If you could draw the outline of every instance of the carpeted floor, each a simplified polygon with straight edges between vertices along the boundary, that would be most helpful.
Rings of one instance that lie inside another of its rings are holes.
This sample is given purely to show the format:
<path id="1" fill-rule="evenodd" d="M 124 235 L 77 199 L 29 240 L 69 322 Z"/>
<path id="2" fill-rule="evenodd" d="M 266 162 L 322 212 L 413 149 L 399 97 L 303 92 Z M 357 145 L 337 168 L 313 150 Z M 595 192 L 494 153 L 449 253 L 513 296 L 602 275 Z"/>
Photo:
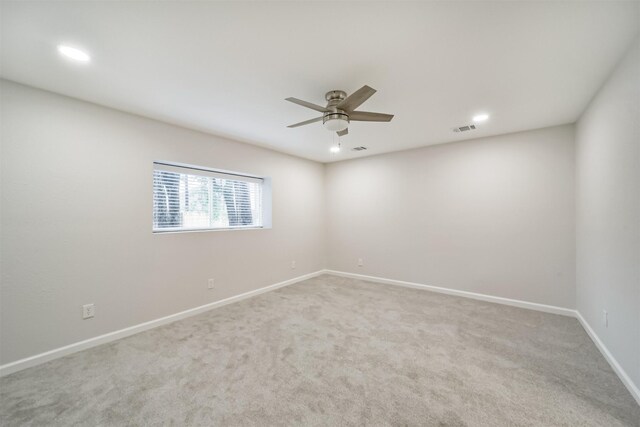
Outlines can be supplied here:
<path id="1" fill-rule="evenodd" d="M 2 425 L 178 425 L 329 425 L 610 426 L 639 426 L 640 409 L 575 319 L 445 295 L 330 276 L 322 276 L 35 367 L 0 379 L 0 420 Z"/>

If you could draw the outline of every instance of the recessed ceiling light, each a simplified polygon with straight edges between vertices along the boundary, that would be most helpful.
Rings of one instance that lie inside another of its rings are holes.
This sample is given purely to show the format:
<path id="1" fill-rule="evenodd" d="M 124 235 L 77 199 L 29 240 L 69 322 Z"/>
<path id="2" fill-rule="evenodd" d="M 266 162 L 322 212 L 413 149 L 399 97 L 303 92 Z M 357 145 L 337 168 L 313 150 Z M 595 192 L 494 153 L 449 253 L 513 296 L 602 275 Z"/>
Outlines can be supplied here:
<path id="1" fill-rule="evenodd" d="M 330 147 L 330 152 L 333 153 L 339 153 L 340 151 L 340 147 L 338 146 L 334 146 Z"/>
<path id="2" fill-rule="evenodd" d="M 59 53 L 71 59 L 81 62 L 86 62 L 90 61 L 90 56 L 85 52 L 79 49 L 64 45 L 58 45 L 58 49 Z"/>
<path id="3" fill-rule="evenodd" d="M 487 114 L 479 114 L 477 115 L 476 115 L 471 119 L 475 122 L 481 122 L 486 121 L 489 117 L 489 115 Z"/>

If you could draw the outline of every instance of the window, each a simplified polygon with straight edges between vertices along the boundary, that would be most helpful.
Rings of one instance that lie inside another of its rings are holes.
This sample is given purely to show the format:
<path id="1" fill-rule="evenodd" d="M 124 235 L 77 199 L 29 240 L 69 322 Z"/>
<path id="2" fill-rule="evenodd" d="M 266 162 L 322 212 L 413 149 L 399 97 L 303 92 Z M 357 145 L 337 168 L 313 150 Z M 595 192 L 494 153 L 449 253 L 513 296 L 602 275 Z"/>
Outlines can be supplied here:
<path id="1" fill-rule="evenodd" d="M 263 228 L 263 193 L 264 179 L 240 174 L 218 171 L 195 166 L 187 166 L 158 162 L 154 162 L 153 181 L 153 231 L 158 232 L 248 228 Z"/>

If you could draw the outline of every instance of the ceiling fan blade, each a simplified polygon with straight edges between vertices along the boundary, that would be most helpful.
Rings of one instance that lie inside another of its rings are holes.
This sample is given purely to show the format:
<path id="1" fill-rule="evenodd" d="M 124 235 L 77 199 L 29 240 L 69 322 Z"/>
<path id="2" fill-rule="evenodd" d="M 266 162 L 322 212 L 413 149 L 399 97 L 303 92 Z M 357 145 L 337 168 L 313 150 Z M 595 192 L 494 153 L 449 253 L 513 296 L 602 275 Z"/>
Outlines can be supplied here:
<path id="1" fill-rule="evenodd" d="M 340 135 L 340 137 L 345 135 L 348 134 L 348 128 L 345 129 L 341 131 L 336 132 L 339 137 Z"/>
<path id="2" fill-rule="evenodd" d="M 391 121 L 394 115 L 388 114 L 378 113 L 372 112 L 354 111 L 349 114 L 349 121 L 366 121 L 383 122 L 387 122 Z"/>
<path id="3" fill-rule="evenodd" d="M 289 128 L 293 128 L 309 124 L 320 121 L 324 118 L 321 116 L 322 117 L 315 118 L 301 122 L 287 126 Z"/>
<path id="4" fill-rule="evenodd" d="M 340 109 L 344 110 L 350 113 L 362 104 L 376 92 L 376 90 L 366 85 L 365 85 L 339 103 L 336 107 Z"/>
<path id="5" fill-rule="evenodd" d="M 293 103 L 321 112 L 328 112 L 329 110 L 325 107 L 320 106 L 312 103 L 295 98 L 291 97 L 284 99 L 286 100 Z"/>

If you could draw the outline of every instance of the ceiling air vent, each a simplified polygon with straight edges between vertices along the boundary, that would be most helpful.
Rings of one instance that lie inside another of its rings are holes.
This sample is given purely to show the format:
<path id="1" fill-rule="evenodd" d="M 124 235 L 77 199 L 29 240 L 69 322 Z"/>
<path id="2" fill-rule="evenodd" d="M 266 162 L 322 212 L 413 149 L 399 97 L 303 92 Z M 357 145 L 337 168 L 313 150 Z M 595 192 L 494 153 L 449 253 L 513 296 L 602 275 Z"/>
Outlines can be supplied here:
<path id="1" fill-rule="evenodd" d="M 454 128 L 453 131 L 456 132 L 463 132 L 473 130 L 477 129 L 476 128 L 476 126 L 472 124 L 472 125 L 463 126 Z"/>
<path id="2" fill-rule="evenodd" d="M 363 146 L 358 146 L 360 147 L 356 147 L 352 148 L 352 151 L 362 151 L 367 150 L 367 148 Z"/>

